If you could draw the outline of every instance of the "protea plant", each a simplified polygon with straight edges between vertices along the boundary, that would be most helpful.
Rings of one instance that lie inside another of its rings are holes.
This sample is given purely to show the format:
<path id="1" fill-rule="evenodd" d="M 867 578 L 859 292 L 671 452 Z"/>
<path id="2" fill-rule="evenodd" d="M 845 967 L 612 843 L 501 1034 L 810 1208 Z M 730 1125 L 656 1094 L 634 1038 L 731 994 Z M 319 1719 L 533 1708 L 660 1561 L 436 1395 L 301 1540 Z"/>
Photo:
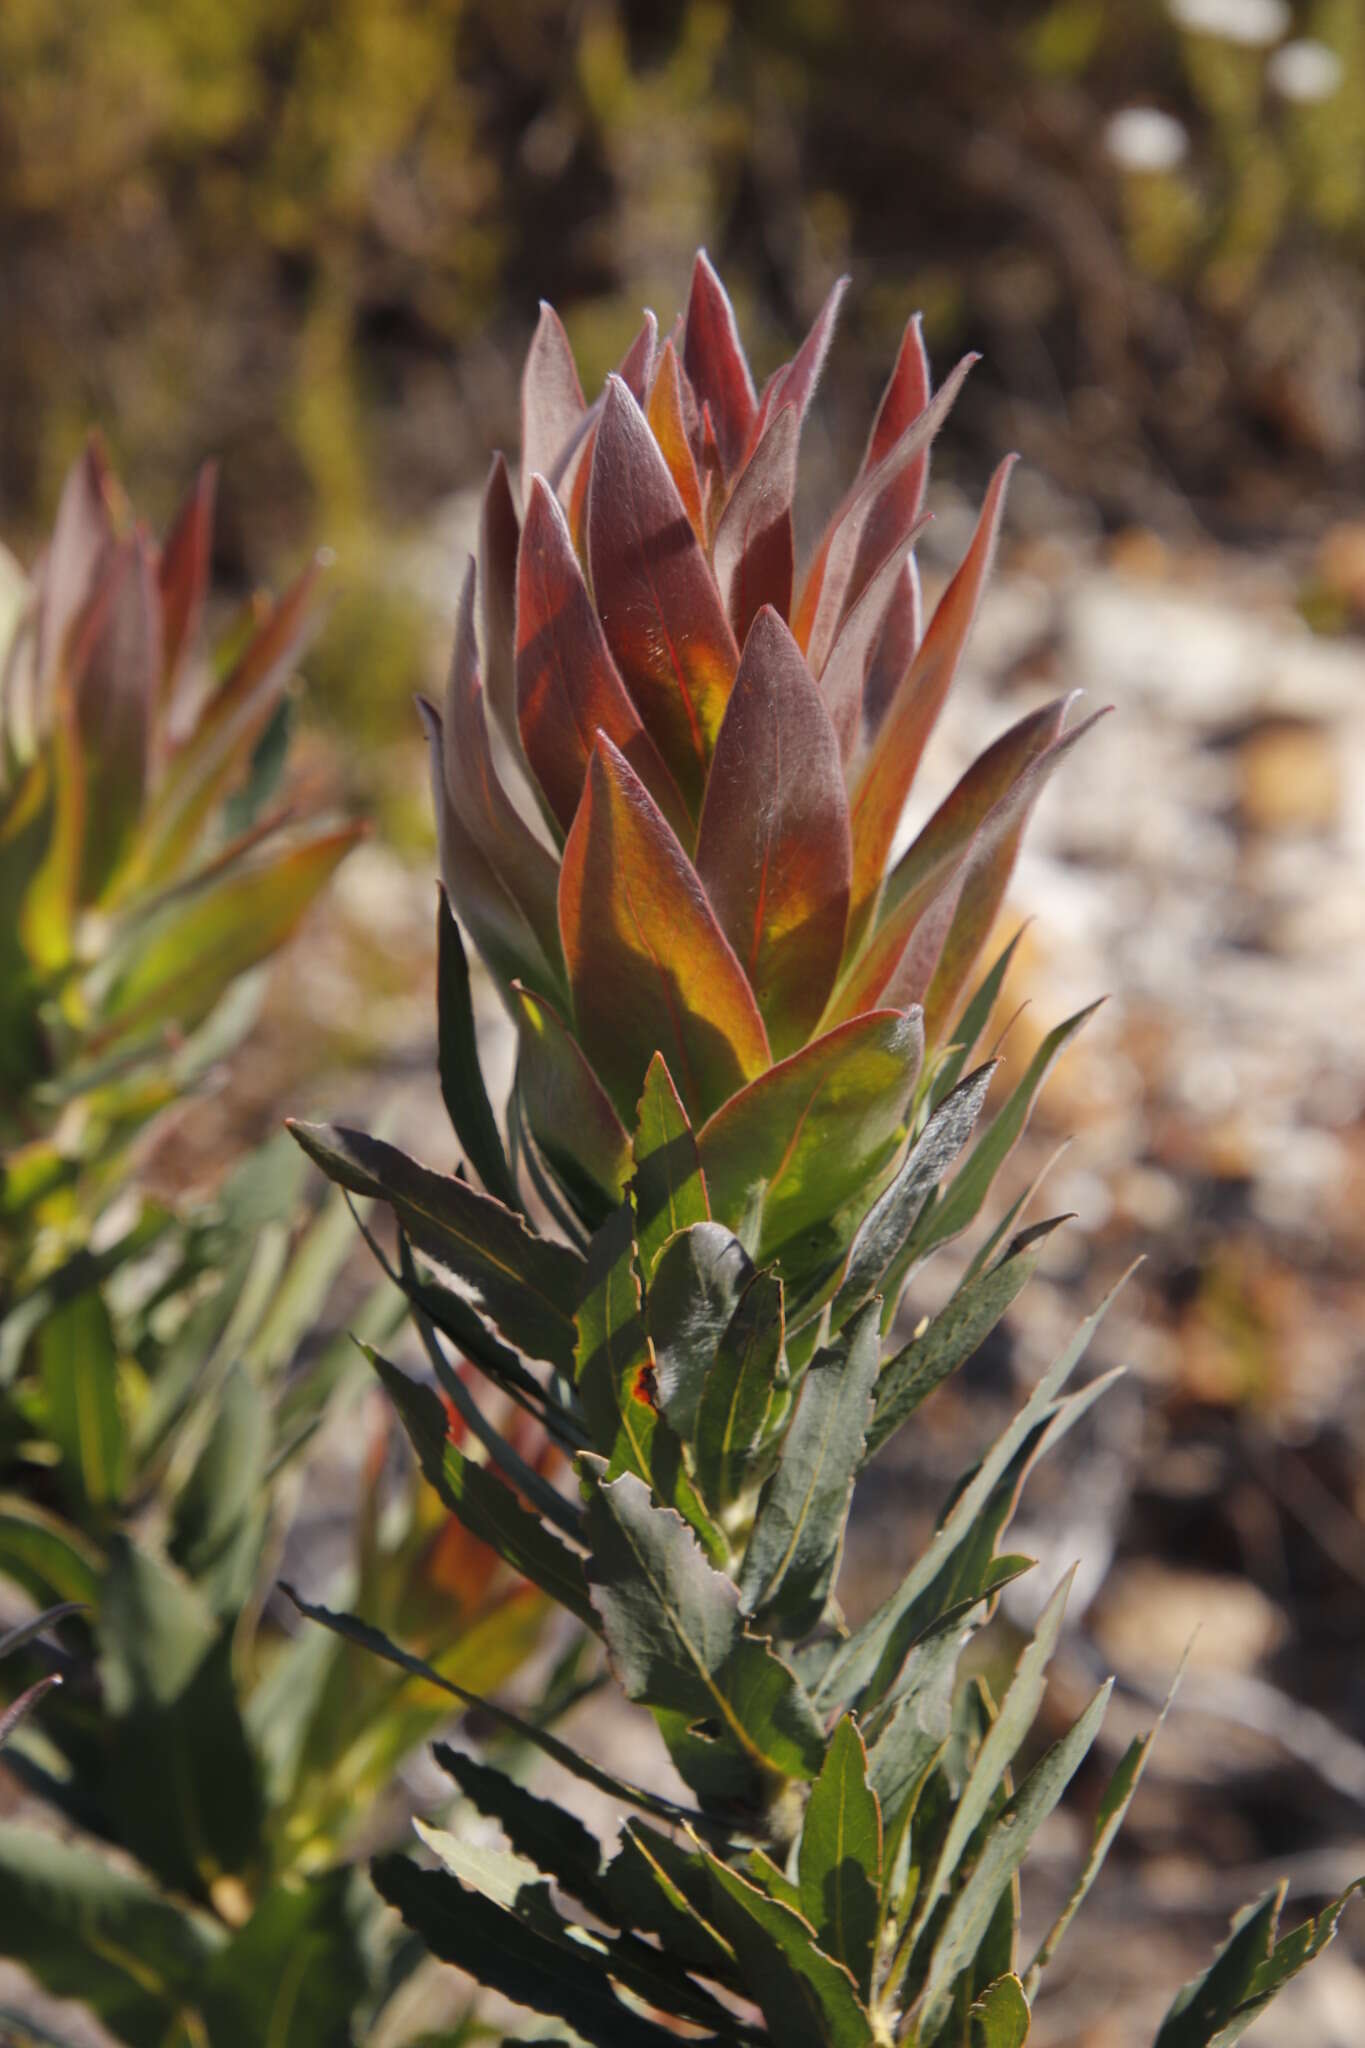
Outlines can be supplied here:
<path id="1" fill-rule="evenodd" d="M 653 1711 L 687 1803 L 628 1784 L 539 1730 L 526 1730 L 559 1764 L 609 1788 L 635 1814 L 610 1858 L 572 1817 L 453 1751 L 438 1752 L 466 1798 L 504 1829 L 507 1852 L 423 1828 L 440 1869 L 384 1858 L 375 1880 L 435 1952 L 603 2048 L 667 2042 L 682 2021 L 719 2043 L 1020 2043 L 1038 1975 L 1107 1850 L 1148 1750 L 1135 1742 L 1109 1784 L 1077 1889 L 1026 1971 L 1016 1967 L 1017 1875 L 1030 1841 L 1095 1740 L 1109 1689 L 1015 1781 L 1062 1621 L 1066 1582 L 1051 1595 L 1000 1699 L 955 1677 L 962 1644 L 1029 1560 L 998 1551 L 1025 1473 L 1107 1383 L 1067 1392 L 1094 1317 L 950 1498 L 930 1544 L 874 1615 L 850 1629 L 834 1584 L 858 1472 L 1006 1312 L 1058 1218 L 1013 1234 L 1019 1202 L 977 1251 L 945 1309 L 917 1321 L 916 1276 L 930 1252 L 974 1223 L 1051 1062 L 1082 1019 L 1058 1025 L 976 1138 L 994 1063 L 967 1068 L 998 991 L 1009 949 L 974 986 L 1032 800 L 1081 731 L 1060 701 L 1025 717 L 982 753 L 903 852 L 896 845 L 905 801 L 958 662 L 991 560 L 1009 466 L 996 472 L 967 555 L 926 623 L 914 563 L 930 447 L 968 365 L 932 394 L 918 325 L 909 326 L 859 468 L 799 579 L 791 528 L 797 446 L 840 300 L 836 289 L 799 352 L 757 395 L 724 291 L 703 255 L 678 330 L 659 347 L 652 317 L 591 407 L 557 318 L 544 310 L 525 372 L 520 507 L 501 457 L 487 479 L 478 556 L 464 578 L 446 706 L 426 706 L 445 884 L 439 973 L 440 1073 L 465 1165 L 446 1175 L 353 1130 L 296 1128 L 327 1173 L 394 1210 L 405 1282 L 442 1383 L 457 1384 L 443 1336 L 542 1422 L 576 1461 L 577 1496 L 527 1482 L 512 1446 L 491 1435 L 475 1457 L 449 1439 L 437 1393 L 379 1362 L 434 1484 L 464 1521 L 596 1634 L 626 1695 Z M 1229 2040 L 1333 1928 L 1337 1911 L 1276 1949 L 1272 1900 L 1243 1925 L 1213 1972 L 1176 2002 L 1162 2048 Z M 478 1069 L 459 916 L 480 951 L 520 1038 L 505 1148 Z M 308 1610 L 412 1670 L 413 1658 L 346 1617 Z M 527 817 L 501 776 L 494 735 L 540 813 Z M 592 1930 L 570 1920 L 549 1885 L 593 1915 Z"/>
<path id="2" fill-rule="evenodd" d="M 311 621 L 318 565 L 312 564 L 276 604 L 256 597 L 211 648 L 202 635 L 210 562 L 215 473 L 206 467 L 161 546 L 135 518 L 95 442 L 67 476 L 50 542 L 30 584 L 4 556 L 0 596 L 0 1305 L 32 1275 L 33 1262 L 46 1271 L 82 1241 L 127 1139 L 182 1090 L 248 1020 L 221 1000 L 284 940 L 357 833 L 352 825 L 299 820 L 269 803 L 284 755 L 283 699 Z"/>

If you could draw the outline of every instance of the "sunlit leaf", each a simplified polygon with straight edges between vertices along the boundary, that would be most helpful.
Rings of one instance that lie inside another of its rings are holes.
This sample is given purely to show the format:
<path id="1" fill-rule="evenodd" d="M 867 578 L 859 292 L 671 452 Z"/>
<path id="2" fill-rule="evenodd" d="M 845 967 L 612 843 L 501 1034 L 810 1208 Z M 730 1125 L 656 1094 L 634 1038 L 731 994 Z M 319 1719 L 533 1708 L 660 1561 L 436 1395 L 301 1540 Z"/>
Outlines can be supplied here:
<path id="1" fill-rule="evenodd" d="M 768 1043 L 752 991 L 683 849 L 627 762 L 600 734 L 580 807 L 565 848 L 560 885 L 560 916 L 573 996 L 575 1033 L 624 1119 L 631 1117 L 654 1053 L 663 1052 L 691 1119 L 698 1122 L 770 1065 Z"/>
<path id="2" fill-rule="evenodd" d="M 823 1012 L 842 954 L 852 856 L 846 797 L 833 728 L 799 650 L 777 612 L 765 607 L 753 621 L 717 743 L 698 834 L 696 866 L 722 928 L 746 973 L 778 1059 L 805 1044 Z"/>

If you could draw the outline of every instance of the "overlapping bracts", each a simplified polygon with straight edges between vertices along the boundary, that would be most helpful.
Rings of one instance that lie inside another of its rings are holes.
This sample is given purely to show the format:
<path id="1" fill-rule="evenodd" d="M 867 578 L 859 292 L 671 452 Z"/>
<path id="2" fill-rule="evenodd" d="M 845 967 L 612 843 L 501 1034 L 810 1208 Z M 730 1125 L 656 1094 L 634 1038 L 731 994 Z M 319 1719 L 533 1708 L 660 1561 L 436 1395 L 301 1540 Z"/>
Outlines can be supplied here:
<path id="1" fill-rule="evenodd" d="M 545 306 L 524 368 L 521 511 L 499 456 L 485 486 L 479 553 L 465 580 L 445 710 L 428 708 L 446 889 L 521 1026 L 522 1095 L 532 1135 L 554 1156 L 553 1116 L 607 1129 L 599 1158 L 624 1160 L 650 1058 L 661 1051 L 705 1156 L 759 1095 L 851 1100 L 876 1149 L 902 1124 L 922 1068 L 946 1042 L 974 965 L 1001 904 L 1027 813 L 1052 768 L 1080 733 L 1062 700 L 1024 719 L 975 762 L 909 847 L 895 856 L 899 821 L 980 602 L 1004 508 L 1009 461 L 994 474 L 967 554 L 926 623 L 915 561 L 932 443 L 971 364 L 965 359 L 934 395 L 917 320 L 908 327 L 858 469 L 801 575 L 794 571 L 793 509 L 801 428 L 826 358 L 842 291 L 837 285 L 800 350 L 757 394 L 722 283 L 699 254 L 685 316 L 661 344 L 651 315 L 601 397 L 586 403 L 563 326 Z M 541 812 L 538 830 L 517 809 L 499 772 L 499 751 L 523 771 Z M 850 1173 L 863 1180 L 871 1155 L 860 1151 Z"/>

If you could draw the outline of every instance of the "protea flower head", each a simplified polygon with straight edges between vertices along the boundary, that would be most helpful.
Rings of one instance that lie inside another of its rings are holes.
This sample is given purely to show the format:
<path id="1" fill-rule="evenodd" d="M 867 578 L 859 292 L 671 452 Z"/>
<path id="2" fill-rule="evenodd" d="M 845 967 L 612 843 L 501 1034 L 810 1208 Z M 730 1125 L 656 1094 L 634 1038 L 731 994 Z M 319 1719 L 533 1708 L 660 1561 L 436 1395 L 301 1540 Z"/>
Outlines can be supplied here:
<path id="1" fill-rule="evenodd" d="M 297 817 L 268 803 L 284 748 L 261 745 L 273 730 L 314 614 L 315 563 L 275 603 L 257 597 L 214 647 L 202 632 L 209 577 L 215 474 L 206 467 L 161 545 L 136 518 L 94 440 L 67 475 L 49 544 L 30 581 L 0 556 L 0 898 L 7 908 L 0 939 L 0 1175 L 7 1179 L 6 1226 L 62 1190 L 63 1230 L 71 1223 L 70 1182 L 188 1085 L 196 1060 L 192 1037 L 237 980 L 280 945 L 357 835 L 354 825 Z M 220 1057 L 227 1037 L 221 1014 L 203 1059 Z"/>
<path id="2" fill-rule="evenodd" d="M 972 363 L 967 357 L 934 394 L 918 321 L 908 325 L 860 464 L 802 574 L 795 570 L 792 511 L 801 431 L 829 345 L 844 285 L 835 286 L 801 349 L 757 393 L 722 283 L 700 253 L 684 318 L 661 345 L 652 314 L 598 400 L 586 404 L 562 323 L 544 306 L 524 371 L 520 511 L 503 457 L 495 457 L 484 491 L 479 547 L 465 574 L 445 713 L 423 708 L 432 746 L 445 888 L 510 1005 L 520 1033 L 519 1108 L 532 1139 L 587 1222 L 623 1197 L 640 1094 L 656 1054 L 699 1139 L 714 1216 L 735 1227 L 758 1201 L 757 1243 L 767 1253 L 863 1187 L 902 1135 L 914 1096 L 947 1041 L 975 961 L 999 910 L 1029 806 L 1079 727 L 1064 730 L 1066 699 L 1028 715 L 978 758 L 906 851 L 891 859 L 906 798 L 955 672 L 992 559 L 1012 457 L 993 475 L 968 553 L 926 622 L 915 560 L 932 441 Z M 534 789 L 544 829 L 527 824 L 499 778 L 489 717 Z"/>

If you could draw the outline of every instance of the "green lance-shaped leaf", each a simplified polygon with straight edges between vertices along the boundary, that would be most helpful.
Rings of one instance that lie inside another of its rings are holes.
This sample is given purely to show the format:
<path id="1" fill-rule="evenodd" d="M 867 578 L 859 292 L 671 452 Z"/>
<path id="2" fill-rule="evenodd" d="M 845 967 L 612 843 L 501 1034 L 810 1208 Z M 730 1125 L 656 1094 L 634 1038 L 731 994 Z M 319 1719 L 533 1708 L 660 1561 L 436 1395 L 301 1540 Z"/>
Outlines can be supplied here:
<path id="1" fill-rule="evenodd" d="M 837 1568 L 856 1470 L 861 1460 L 870 1417 L 880 1349 L 880 1302 L 875 1299 L 859 1312 L 831 1345 L 817 1353 L 806 1372 L 776 1468 L 763 1488 L 740 1579 L 740 1595 L 746 1611 L 773 1614 L 788 1637 L 799 1638 L 819 1619 Z"/>
<path id="2" fill-rule="evenodd" d="M 528 1125 L 539 1149 L 577 1209 L 599 1222 L 624 1200 L 633 1160 L 629 1136 L 573 1036 L 552 1006 L 517 981 L 511 985 L 519 1038 L 518 1082 Z"/>
<path id="3" fill-rule="evenodd" d="M 952 1034 L 952 1043 L 935 1075 L 930 1092 L 931 1107 L 936 1108 L 956 1085 L 991 1016 L 1025 927 L 1021 926 L 1002 950 L 975 991 Z"/>
<path id="4" fill-rule="evenodd" d="M 1122 1278 L 1039 1382 L 1030 1397 L 954 1499 L 930 1543 L 899 1588 L 870 1619 L 839 1647 L 821 1684 L 822 1696 L 832 1704 L 855 1704 L 866 1688 L 872 1688 L 872 1700 L 863 1701 L 865 1709 L 884 1694 L 902 1660 L 893 1650 L 899 1626 L 957 1550 L 971 1539 L 980 1515 L 1019 1453 L 1038 1429 L 1063 1418 L 1066 1405 L 1057 1400 L 1122 1283 Z M 1088 1405 L 1108 1382 L 1107 1378 L 1081 1391 L 1074 1402 Z"/>
<path id="5" fill-rule="evenodd" d="M 546 1872 L 521 1855 L 484 1846 L 416 1820 L 415 1831 L 453 1877 L 473 1889 L 471 1894 L 499 1907 L 535 1935 L 560 1943 L 575 1960 L 594 1960 L 606 1988 L 608 1975 L 670 2017 L 713 2027 L 727 2025 L 731 2014 L 677 1966 L 672 1958 L 629 1932 L 607 1937 L 563 1920 L 550 1898 Z"/>
<path id="6" fill-rule="evenodd" d="M 223 1935 L 212 1917 L 173 1905 L 143 1874 L 116 1868 L 87 1845 L 57 1841 L 50 1833 L 8 1823 L 0 1834 L 0 1950 L 18 1960 L 49 1993 L 59 1998 L 77 1998 L 129 2048 L 163 2048 L 180 2013 L 193 2010 L 195 1993 Z"/>
<path id="7" fill-rule="evenodd" d="M 924 1211 L 911 1236 L 908 1249 L 911 1257 L 922 1260 L 933 1248 L 964 1231 L 980 1212 L 996 1176 L 1022 1134 L 1036 1098 L 1051 1067 L 1068 1042 L 1101 1004 L 1096 1002 L 1056 1027 L 1044 1040 L 1019 1083 L 977 1144 L 942 1198 Z"/>
<path id="8" fill-rule="evenodd" d="M 865 1191 L 870 1178 L 889 1161 L 902 1134 L 922 1059 L 923 1039 L 917 1015 L 878 1010 L 834 1028 L 735 1094 L 702 1128 L 698 1141 L 713 1216 L 737 1229 L 758 1205 L 757 1242 L 749 1248 L 760 1265 L 800 1233 L 819 1226 L 844 1204 Z"/>
<path id="9" fill-rule="evenodd" d="M 1046 1674 L 1060 1633 L 1066 1600 L 1076 1568 L 1072 1567 L 1043 1609 L 1033 1639 L 1025 1646 L 998 1713 L 980 1747 L 946 1834 L 931 1878 L 919 1897 L 912 1941 L 925 1929 L 936 1907 L 955 1882 L 973 1836 L 987 1814 L 1009 1766 L 1032 1727 L 1046 1689 Z"/>
<path id="10" fill-rule="evenodd" d="M 754 1267 L 738 1238 L 720 1224 L 708 1222 L 693 1225 L 669 1241 L 657 1263 L 648 1294 L 648 1319 L 656 1366 L 658 1395 L 669 1421 L 686 1442 L 694 1438 L 702 1386 L 743 1293 L 754 1277 Z"/>
<path id="11" fill-rule="evenodd" d="M 858 1995 L 851 1971 L 817 1945 L 816 1930 L 802 1915 L 708 1853 L 706 1861 L 712 1884 L 714 1919 L 740 1958 L 748 1993 L 761 2007 L 772 2038 L 787 2048 L 867 2048 L 874 2038 L 870 2018 Z"/>
<path id="12" fill-rule="evenodd" d="M 874 1413 L 867 1437 L 867 1457 L 873 1457 L 929 1394 L 975 1353 L 1008 1310 L 1034 1271 L 1045 1240 L 1063 1219 L 1056 1218 L 1033 1227 L 1009 1244 L 996 1263 L 965 1282 L 924 1330 L 887 1361 L 878 1380 Z"/>
<path id="13" fill-rule="evenodd" d="M 173 1025 L 184 1032 L 203 1021 L 230 983 L 280 948 L 342 858 L 364 834 L 361 826 L 315 828 L 270 851 L 262 842 L 243 859 L 210 865 L 201 881 L 165 895 L 157 909 L 121 930 L 109 957 L 109 984 L 99 1003 L 103 1020 L 121 1033 Z"/>
<path id="14" fill-rule="evenodd" d="M 1042 1758 L 990 1826 L 970 1874 L 950 1906 L 934 1948 L 919 2005 L 918 2022 L 922 2039 L 932 2040 L 948 2014 L 956 1978 L 977 1953 L 1001 1895 L 1018 1870 L 1039 1827 L 1052 1812 L 1093 1743 L 1103 1719 L 1112 1688 L 1110 1680 L 1098 1690 L 1074 1726 Z"/>
<path id="15" fill-rule="evenodd" d="M 478 1539 L 490 1545 L 505 1561 L 590 1627 L 596 1623 L 579 1557 L 535 1515 L 522 1505 L 509 1486 L 484 1467 L 467 1458 L 450 1439 L 445 1411 L 435 1392 L 408 1377 L 367 1346 L 367 1353 L 399 1414 L 427 1479 L 444 1503 Z"/>
<path id="16" fill-rule="evenodd" d="M 457 1178 L 430 1171 L 386 1143 L 342 1126 L 289 1123 L 288 1129 L 329 1178 L 353 1192 L 389 1203 L 413 1245 L 470 1284 L 492 1321 L 522 1350 L 567 1369 L 573 1353 L 573 1318 L 581 1282 L 582 1262 L 568 1247 L 535 1236 L 517 1214 Z"/>
<path id="17" fill-rule="evenodd" d="M 738 1591 L 730 1579 L 709 1565 L 687 1525 L 673 1510 L 654 1506 L 644 1485 L 630 1473 L 598 1486 L 589 1507 L 592 1590 L 612 1660 L 630 1698 L 719 1726 L 723 1740 L 763 1778 L 812 1779 L 821 1766 L 825 1746 L 820 1724 L 795 1676 L 765 1642 L 744 1633 Z"/>
<path id="18" fill-rule="evenodd" d="M 663 1247 L 678 1231 L 710 1219 L 711 1212 L 695 1136 L 662 1054 L 656 1052 L 650 1062 L 637 1110 L 633 1146 L 634 1176 L 631 1188 L 641 1273 L 648 1285 Z"/>
<path id="19" fill-rule="evenodd" d="M 636 2014 L 616 1996 L 602 1956 L 570 1939 L 554 1915 L 555 1931 L 511 1911 L 444 1872 L 423 1871 L 403 1856 L 389 1855 L 374 1862 L 371 1875 L 380 1895 L 396 1908 L 433 1955 L 468 1972 L 476 1981 L 524 2007 L 568 2022 L 578 2036 L 598 2048 L 672 2048 L 675 2037 Z"/>
<path id="20" fill-rule="evenodd" d="M 1072 1919 L 1094 1883 L 1123 1822 L 1153 1746 L 1167 1716 L 1184 1667 L 1184 1657 L 1154 1725 L 1146 1735 L 1133 1738 L 1112 1774 L 1096 1813 L 1088 1858 L 1057 1918 L 1038 1947 L 1023 1981 L 1029 1997 L 1035 1996 L 1038 1984 Z"/>
<path id="21" fill-rule="evenodd" d="M 971 2048 L 1022 2048 L 1027 2039 L 1030 2025 L 1029 2005 L 1018 1977 L 1011 1973 L 997 1979 L 986 1988 L 969 2009 L 971 2028 Z"/>
<path id="22" fill-rule="evenodd" d="M 36 1602 L 72 1601 L 90 1608 L 97 1604 L 104 1560 L 95 1544 L 68 1522 L 18 1494 L 0 1494 L 0 1577 L 22 1588 Z"/>
<path id="23" fill-rule="evenodd" d="M 438 1063 L 442 1095 L 456 1135 L 465 1154 L 489 1193 L 515 1211 L 522 1206 L 484 1083 L 479 1057 L 467 958 L 459 928 L 443 886 L 438 890 Z"/>
<path id="24" fill-rule="evenodd" d="M 864 2000 L 870 1995 L 873 1957 L 878 1924 L 882 1861 L 882 1827 L 878 1801 L 868 1781 L 867 1756 L 853 1717 L 845 1715 L 836 1727 L 823 1766 L 808 1801 L 799 1848 L 798 1867 L 801 1911 L 819 1934 L 823 1948 L 849 1967 Z"/>
<path id="25" fill-rule="evenodd" d="M 354 1908 L 352 1872 L 344 1866 L 302 1879 L 275 1884 L 254 1900 L 250 1917 L 211 1960 L 201 1997 L 210 2042 L 251 2042 L 277 2048 L 292 2040 L 304 2044 L 345 2040 L 357 2011 L 363 2009 L 370 1982 L 361 1929 Z"/>
<path id="26" fill-rule="evenodd" d="M 759 1273 L 748 1282 L 722 1336 L 703 1383 L 696 1421 L 694 1452 L 698 1485 L 714 1511 L 719 1512 L 743 1491 L 756 1453 L 766 1444 L 787 1403 L 787 1374 L 783 1359 L 784 1314 L 782 1282 L 771 1273 Z"/>
<path id="27" fill-rule="evenodd" d="M 1307 1920 L 1277 1941 L 1269 1956 L 1256 1968 L 1246 1992 L 1230 2017 L 1211 2041 L 1210 2048 L 1229 2048 L 1264 2011 L 1292 1977 L 1314 1960 L 1334 1938 L 1341 1915 L 1352 1897 L 1365 1888 L 1365 1878 L 1355 1880 L 1344 1892 L 1322 1909 L 1316 1920 Z"/>
<path id="28" fill-rule="evenodd" d="M 37 1350 L 47 1432 L 61 1453 L 61 1479 L 74 1502 L 98 1511 L 120 1499 L 127 1472 L 127 1432 L 119 1398 L 117 1352 L 108 1312 L 99 1291 L 92 1288 L 58 1305 L 39 1327 Z"/>
<path id="29" fill-rule="evenodd" d="M 435 1759 L 479 1812 L 498 1823 L 514 1851 L 551 1876 L 561 1888 L 609 1920 L 612 1916 L 603 1883 L 600 1844 L 576 1816 L 548 1799 L 533 1794 L 502 1772 L 446 1744 L 437 1742 L 432 1750 Z"/>
<path id="30" fill-rule="evenodd" d="M 300 1614 L 419 1680 L 439 1689 L 464 1706 L 488 1716 L 518 1742 L 529 1745 L 575 1777 L 611 1799 L 629 1804 L 671 1824 L 684 1817 L 697 1824 L 704 1817 L 686 1810 L 603 1769 L 546 1730 L 524 1720 L 495 1701 L 473 1691 L 396 1644 L 376 1628 L 356 1617 L 304 1601 L 290 1585 L 281 1581 L 281 1588 Z"/>
<path id="31" fill-rule="evenodd" d="M 605 1880 L 612 1908 L 609 1918 L 617 1925 L 630 1925 L 658 1935 L 668 1950 L 687 1966 L 738 1989 L 741 1983 L 733 1948 L 707 1917 L 711 1907 L 710 1884 L 702 1854 L 634 1820 L 622 1828 L 621 1848 L 607 1870 Z"/>
<path id="32" fill-rule="evenodd" d="M 961 1083 L 933 1113 L 893 1181 L 873 1205 L 852 1241 L 842 1282 L 831 1308 L 831 1327 L 838 1329 L 855 1309 L 875 1293 L 884 1297 L 883 1320 L 889 1323 L 906 1273 L 905 1249 L 915 1217 L 974 1129 L 995 1068 L 987 1065 Z"/>
<path id="33" fill-rule="evenodd" d="M 681 1442 L 660 1408 L 654 1356 L 644 1318 L 630 1205 L 624 1205 L 600 1228 L 588 1248 L 584 1297 L 576 1319 L 575 1380 L 593 1442 L 605 1460 L 608 1479 L 630 1471 L 650 1486 L 658 1498 L 678 1508 L 697 1532 L 712 1559 L 723 1564 L 729 1552 L 725 1539 L 710 1519 L 684 1465 Z"/>

